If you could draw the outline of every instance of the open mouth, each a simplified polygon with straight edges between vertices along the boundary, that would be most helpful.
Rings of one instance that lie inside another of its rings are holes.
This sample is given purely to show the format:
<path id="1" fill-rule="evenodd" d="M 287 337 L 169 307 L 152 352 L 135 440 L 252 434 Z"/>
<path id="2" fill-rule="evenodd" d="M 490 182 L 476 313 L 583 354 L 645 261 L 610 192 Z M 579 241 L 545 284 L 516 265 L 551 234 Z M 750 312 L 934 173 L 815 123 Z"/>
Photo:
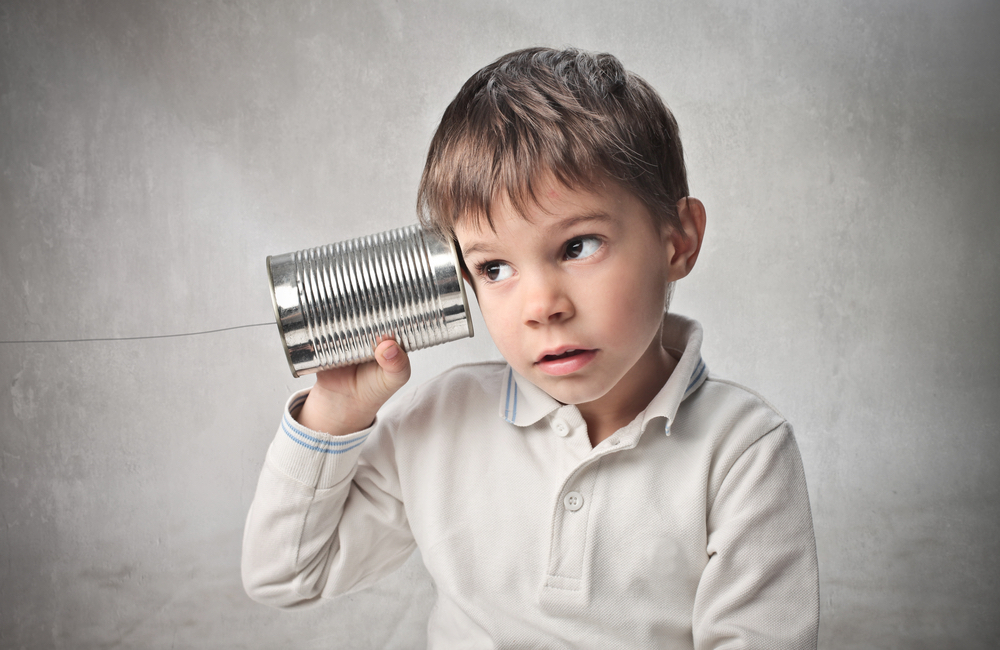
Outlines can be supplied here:
<path id="1" fill-rule="evenodd" d="M 589 365 L 594 359 L 598 351 L 593 349 L 566 349 L 566 350 L 543 355 L 536 362 L 535 367 L 545 374 L 556 376 L 561 376 L 574 373 Z"/>
<path id="2" fill-rule="evenodd" d="M 572 359 L 584 355 L 591 355 L 595 350 L 583 349 L 569 349 L 558 353 L 546 354 L 539 358 L 536 363 L 540 364 L 544 364 Z"/>
<path id="3" fill-rule="evenodd" d="M 582 354 L 586 350 L 580 350 L 574 349 L 572 350 L 568 350 L 562 353 L 558 354 L 552 354 L 546 355 L 541 359 L 543 362 L 563 359 L 575 356 Z"/>

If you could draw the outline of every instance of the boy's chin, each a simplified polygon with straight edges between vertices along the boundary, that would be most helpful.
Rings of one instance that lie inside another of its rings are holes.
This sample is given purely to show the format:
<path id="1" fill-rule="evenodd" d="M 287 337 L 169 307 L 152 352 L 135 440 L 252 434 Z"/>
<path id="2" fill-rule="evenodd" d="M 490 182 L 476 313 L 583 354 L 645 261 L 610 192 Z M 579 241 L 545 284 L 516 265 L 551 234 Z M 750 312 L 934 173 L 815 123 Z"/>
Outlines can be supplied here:
<path id="1" fill-rule="evenodd" d="M 546 378 L 535 381 L 536 385 L 558 402 L 568 405 L 580 405 L 598 400 L 609 392 L 611 387 L 587 385 L 583 382 L 576 381 L 572 378 Z"/>

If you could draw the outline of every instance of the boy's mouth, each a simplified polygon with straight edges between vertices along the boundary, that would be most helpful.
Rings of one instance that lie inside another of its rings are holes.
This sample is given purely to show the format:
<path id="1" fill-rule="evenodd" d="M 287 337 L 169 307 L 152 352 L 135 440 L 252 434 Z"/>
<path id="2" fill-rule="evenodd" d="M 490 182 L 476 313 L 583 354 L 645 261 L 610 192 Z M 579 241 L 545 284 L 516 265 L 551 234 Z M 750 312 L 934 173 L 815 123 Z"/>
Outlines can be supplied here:
<path id="1" fill-rule="evenodd" d="M 541 362 L 552 361 L 567 358 L 578 355 L 587 351 L 579 349 L 571 349 L 560 353 L 554 354 L 545 354 L 540 360 Z"/>
<path id="2" fill-rule="evenodd" d="M 535 364 L 536 368 L 547 375 L 560 376 L 576 372 L 589 364 L 596 356 L 597 350 L 590 349 L 569 348 L 553 350 L 539 357 Z"/>

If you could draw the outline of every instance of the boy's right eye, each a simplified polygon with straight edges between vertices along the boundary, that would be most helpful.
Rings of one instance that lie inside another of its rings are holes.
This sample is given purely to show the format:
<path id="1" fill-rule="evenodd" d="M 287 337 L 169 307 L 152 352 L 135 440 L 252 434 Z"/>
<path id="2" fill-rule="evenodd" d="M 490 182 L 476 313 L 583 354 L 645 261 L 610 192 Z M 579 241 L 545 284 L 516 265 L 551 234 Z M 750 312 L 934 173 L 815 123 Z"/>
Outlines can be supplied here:
<path id="1" fill-rule="evenodd" d="M 490 261 L 479 265 L 479 274 L 492 282 L 497 282 L 511 277 L 512 273 L 511 267 L 506 263 L 498 261 Z"/>

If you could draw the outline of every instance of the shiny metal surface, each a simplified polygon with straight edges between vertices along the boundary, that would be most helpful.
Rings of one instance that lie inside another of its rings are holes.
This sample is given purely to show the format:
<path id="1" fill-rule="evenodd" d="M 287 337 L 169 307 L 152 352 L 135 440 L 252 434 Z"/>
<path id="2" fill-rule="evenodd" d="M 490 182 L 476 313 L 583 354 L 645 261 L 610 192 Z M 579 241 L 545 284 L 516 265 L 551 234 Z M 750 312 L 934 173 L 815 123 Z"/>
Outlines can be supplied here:
<path id="1" fill-rule="evenodd" d="M 373 359 L 373 348 L 385 337 L 394 337 L 407 352 L 474 335 L 457 254 L 453 242 L 446 242 L 414 225 L 338 243 L 269 257 L 267 261 L 274 312 L 292 374 L 296 377 L 323 369 L 354 364 Z"/>

